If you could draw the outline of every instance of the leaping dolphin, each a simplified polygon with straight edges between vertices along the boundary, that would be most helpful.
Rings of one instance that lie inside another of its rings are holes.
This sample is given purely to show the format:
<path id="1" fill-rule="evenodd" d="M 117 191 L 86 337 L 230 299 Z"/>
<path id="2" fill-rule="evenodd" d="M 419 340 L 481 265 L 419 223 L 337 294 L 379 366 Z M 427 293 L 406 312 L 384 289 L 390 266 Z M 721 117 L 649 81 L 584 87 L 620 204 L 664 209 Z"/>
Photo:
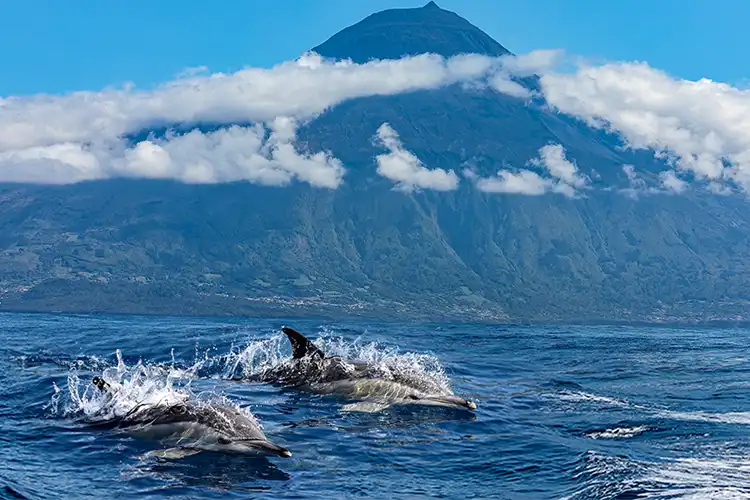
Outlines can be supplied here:
<path id="1" fill-rule="evenodd" d="M 393 405 L 429 405 L 474 410 L 478 407 L 473 401 L 456 396 L 443 387 L 431 386 L 422 381 L 399 375 L 393 375 L 386 377 L 373 366 L 367 363 L 355 361 L 346 361 L 336 356 L 326 356 L 324 352 L 298 331 L 287 327 L 281 327 L 291 343 L 293 356 L 291 361 L 263 371 L 257 379 L 261 381 L 295 387 L 314 393 L 336 395 L 358 401 L 357 403 L 345 405 L 344 410 L 373 412 L 381 410 Z"/>
<path id="2" fill-rule="evenodd" d="M 269 441 L 256 421 L 230 405 L 208 404 L 198 404 L 187 400 L 176 404 L 141 407 L 137 406 L 124 416 L 102 422 L 136 437 L 161 441 L 172 448 L 154 453 L 165 458 L 180 458 L 205 451 L 252 456 L 271 456 L 288 457 L 292 455 L 290 451 Z M 105 381 L 99 377 L 94 377 L 92 383 L 102 391 L 112 394 L 116 391 Z"/>

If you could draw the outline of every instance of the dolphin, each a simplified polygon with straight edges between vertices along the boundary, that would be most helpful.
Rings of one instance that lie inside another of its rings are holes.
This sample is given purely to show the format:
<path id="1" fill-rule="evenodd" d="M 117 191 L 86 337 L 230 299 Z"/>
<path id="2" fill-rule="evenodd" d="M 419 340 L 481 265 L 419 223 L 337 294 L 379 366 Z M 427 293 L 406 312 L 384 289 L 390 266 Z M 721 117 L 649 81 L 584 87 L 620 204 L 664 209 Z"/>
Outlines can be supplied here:
<path id="1" fill-rule="evenodd" d="M 319 394 L 335 395 L 357 401 L 344 407 L 348 411 L 376 412 L 393 405 L 419 405 L 448 407 L 466 410 L 476 410 L 476 402 L 456 396 L 444 388 L 432 385 L 423 380 L 417 380 L 404 375 L 392 374 L 387 377 L 373 365 L 364 362 L 344 360 L 337 356 L 328 356 L 318 347 L 298 331 L 284 326 L 282 330 L 290 341 L 292 349 L 292 360 L 264 371 L 257 377 L 258 381 L 284 385 Z"/>
<path id="2" fill-rule="evenodd" d="M 267 456 L 292 457 L 291 452 L 286 448 L 272 443 L 265 435 L 257 422 L 231 405 L 210 404 L 199 404 L 189 401 L 183 401 L 175 404 L 165 405 L 136 406 L 124 416 L 108 420 L 100 423 L 120 430 L 136 437 L 161 441 L 170 445 L 172 448 L 153 453 L 164 458 L 180 458 L 205 451 L 248 456 Z M 114 395 L 115 389 L 100 377 L 94 377 L 91 383 L 102 391 Z"/>

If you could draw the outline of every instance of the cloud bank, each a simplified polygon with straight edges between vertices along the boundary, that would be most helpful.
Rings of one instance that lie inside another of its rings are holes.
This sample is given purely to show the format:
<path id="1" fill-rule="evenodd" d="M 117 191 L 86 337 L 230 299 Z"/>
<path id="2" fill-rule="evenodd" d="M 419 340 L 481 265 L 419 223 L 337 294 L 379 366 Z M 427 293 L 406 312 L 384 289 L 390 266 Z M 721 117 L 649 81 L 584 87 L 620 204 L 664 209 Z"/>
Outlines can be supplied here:
<path id="1" fill-rule="evenodd" d="M 230 74 L 201 75 L 203 67 L 186 71 L 176 80 L 147 91 L 136 90 L 131 86 L 94 92 L 84 91 L 61 96 L 47 95 L 0 98 L 0 181 L 63 183 L 120 176 L 175 179 L 187 182 L 219 182 L 242 180 L 280 186 L 294 179 L 319 187 L 334 188 L 342 183 L 345 167 L 327 152 L 310 153 L 296 150 L 294 144 L 296 125 L 347 99 L 378 95 L 390 95 L 422 89 L 432 89 L 460 82 L 502 82 L 505 65 L 526 67 L 544 56 L 516 62 L 512 56 L 497 58 L 468 54 L 446 59 L 432 53 L 394 60 L 371 61 L 365 64 L 325 60 L 316 54 L 308 53 L 294 61 L 285 62 L 270 69 L 249 68 Z M 205 134 L 198 131 L 130 144 L 125 136 L 148 128 L 198 123 L 225 125 L 252 123 Z M 410 161 L 401 149 L 394 149 L 385 161 Z M 283 122 L 286 129 L 283 134 L 278 130 Z"/>
<path id="2" fill-rule="evenodd" d="M 331 190 L 343 184 L 346 174 L 346 166 L 327 152 L 299 150 L 295 143 L 297 127 L 344 100 L 375 95 L 391 95 L 459 83 L 487 88 L 521 99 L 540 98 L 553 108 L 586 121 L 589 125 L 618 133 L 630 148 L 650 149 L 670 167 L 659 175 L 660 192 L 685 193 L 693 179 L 704 183 L 711 192 L 725 195 L 737 186 L 750 194 L 750 91 L 706 79 L 691 81 L 678 79 L 638 61 L 597 65 L 580 64 L 568 73 L 556 70 L 563 51 L 544 50 L 518 56 L 489 57 L 473 54 L 445 58 L 432 54 L 355 64 L 350 61 L 330 61 L 311 53 L 268 69 L 248 68 L 237 72 L 208 74 L 203 67 L 186 70 L 179 78 L 150 90 L 136 90 L 131 84 L 120 88 L 77 92 L 66 95 L 37 95 L 0 98 L 0 181 L 66 183 L 115 177 L 169 178 L 198 184 L 243 180 L 265 185 L 282 186 L 296 181 Z M 571 197 L 589 185 L 572 161 L 566 159 L 562 144 L 541 147 L 539 155 L 520 171 L 501 170 L 493 178 L 471 178 L 482 191 L 536 195 L 554 191 Z M 400 143 L 397 133 L 385 123 L 375 135 L 388 152 L 376 158 L 379 173 L 395 182 L 400 189 L 455 190 L 459 180 L 453 171 L 428 169 Z M 134 143 L 127 137 L 146 129 L 202 123 L 226 127 L 213 132 L 172 133 Z M 540 93 L 535 93 L 519 83 L 519 78 L 540 75 Z"/>
<path id="3" fill-rule="evenodd" d="M 168 135 L 163 139 L 144 140 L 131 147 L 124 147 L 122 143 L 111 145 L 83 145 L 75 142 L 33 147 L 0 153 L 0 167 L 4 181 L 61 184 L 82 181 L 118 177 L 172 179 L 188 183 L 215 183 L 242 180 L 270 186 L 283 186 L 295 179 L 318 187 L 334 189 L 341 184 L 344 172 L 341 162 L 327 153 L 305 154 L 299 153 L 291 142 L 294 138 L 295 121 L 287 118 L 277 118 L 268 127 L 259 124 L 252 127 L 233 126 L 206 134 L 196 130 L 183 135 Z"/>
<path id="4" fill-rule="evenodd" d="M 662 174 L 662 185 L 675 192 L 684 192 L 685 182 L 676 175 L 681 172 L 710 183 L 711 189 L 726 189 L 728 183 L 737 185 L 746 191 L 750 190 L 750 92 L 706 79 L 691 81 L 674 78 L 644 63 L 621 62 L 596 66 L 580 65 L 575 72 L 566 74 L 551 72 L 541 75 L 541 84 L 544 97 L 550 105 L 558 110 L 583 119 L 590 125 L 620 134 L 629 147 L 654 150 L 657 156 L 666 160 L 677 169 Z"/>

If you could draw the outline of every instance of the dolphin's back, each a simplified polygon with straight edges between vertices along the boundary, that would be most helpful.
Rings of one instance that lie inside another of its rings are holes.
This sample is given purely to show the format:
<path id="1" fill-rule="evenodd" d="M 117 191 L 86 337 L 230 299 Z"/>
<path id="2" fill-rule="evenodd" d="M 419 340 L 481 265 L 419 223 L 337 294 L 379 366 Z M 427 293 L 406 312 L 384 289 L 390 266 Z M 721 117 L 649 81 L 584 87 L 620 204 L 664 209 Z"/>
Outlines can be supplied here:
<path id="1" fill-rule="evenodd" d="M 179 403 L 171 406 L 156 406 L 147 408 L 142 411 L 138 411 L 127 417 L 120 424 L 124 427 L 141 425 L 160 426 L 174 426 L 178 427 L 191 426 L 199 426 L 211 429 L 225 436 L 242 439 L 266 439 L 258 424 L 239 410 L 229 406 L 217 406 L 206 404 Z"/>

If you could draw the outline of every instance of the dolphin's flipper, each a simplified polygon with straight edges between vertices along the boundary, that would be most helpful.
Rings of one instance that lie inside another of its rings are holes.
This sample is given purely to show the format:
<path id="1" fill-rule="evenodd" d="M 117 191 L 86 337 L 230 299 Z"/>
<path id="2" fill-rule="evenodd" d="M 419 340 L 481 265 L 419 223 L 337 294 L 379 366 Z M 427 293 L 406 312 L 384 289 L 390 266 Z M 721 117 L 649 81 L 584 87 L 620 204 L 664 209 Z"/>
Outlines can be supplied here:
<path id="1" fill-rule="evenodd" d="M 167 459 L 176 460 L 180 459 L 197 454 L 201 452 L 201 450 L 190 449 L 182 448 L 167 448 L 169 449 L 158 450 L 154 450 L 146 454 L 148 455 L 163 459 Z"/>
<path id="2" fill-rule="evenodd" d="M 343 411 L 352 412 L 360 412 L 373 413 L 378 412 L 390 406 L 390 404 L 365 401 L 344 405 L 342 408 Z"/>
<path id="3" fill-rule="evenodd" d="M 308 355 L 313 356 L 319 356 L 321 359 L 325 357 L 323 352 L 308 339 L 303 335 L 295 330 L 287 327 L 282 327 L 282 331 L 286 334 L 290 341 L 292 346 L 294 359 L 299 359 Z"/>

